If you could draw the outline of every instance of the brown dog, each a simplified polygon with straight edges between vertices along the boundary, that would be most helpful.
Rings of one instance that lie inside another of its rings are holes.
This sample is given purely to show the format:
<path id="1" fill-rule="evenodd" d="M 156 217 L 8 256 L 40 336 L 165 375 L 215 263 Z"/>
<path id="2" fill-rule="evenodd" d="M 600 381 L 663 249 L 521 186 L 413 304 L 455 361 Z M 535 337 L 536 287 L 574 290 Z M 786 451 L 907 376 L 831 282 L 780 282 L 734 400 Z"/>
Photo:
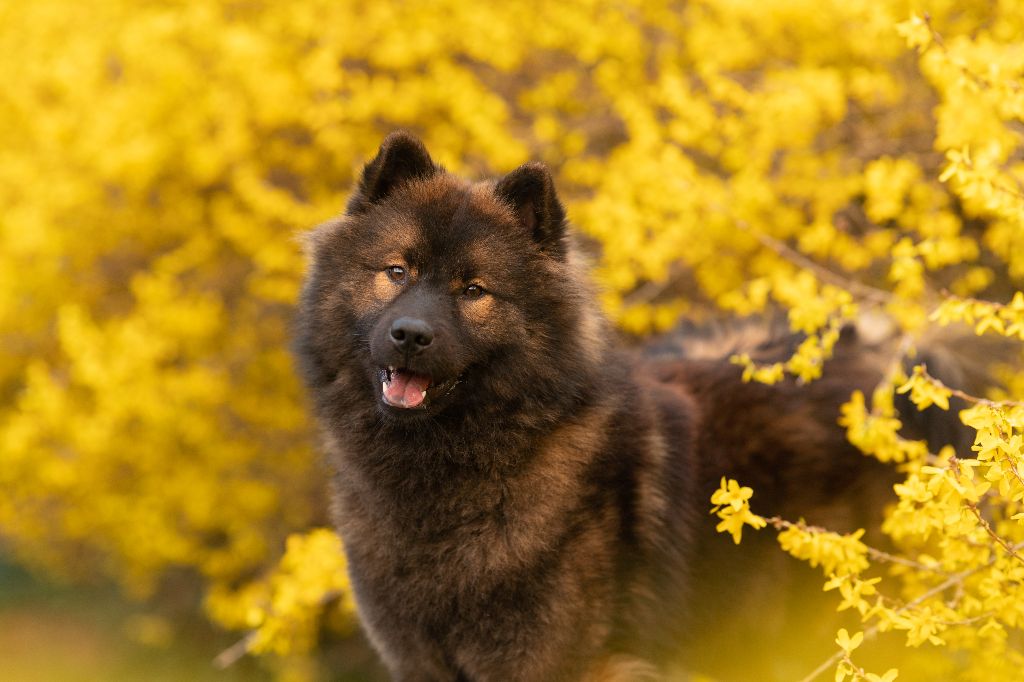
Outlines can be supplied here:
<path id="1" fill-rule="evenodd" d="M 836 424 L 838 409 L 854 389 L 869 390 L 880 380 L 880 359 L 850 332 L 844 334 L 823 379 L 806 386 L 746 384 L 725 358 L 734 350 L 724 338 L 718 358 L 694 355 L 683 338 L 677 353 L 648 358 L 616 347 L 567 233 L 566 217 L 546 168 L 528 163 L 498 180 L 470 183 L 437 167 L 416 137 L 390 134 L 368 166 L 343 215 L 312 234 L 312 263 L 301 300 L 297 354 L 314 401 L 333 467 L 337 523 L 347 547 L 351 576 L 364 629 L 396 680 L 471 681 L 633 679 L 681 665 L 761 679 L 741 643 L 716 660 L 711 641 L 770 631 L 773 613 L 744 613 L 741 598 L 762 590 L 769 560 L 780 552 L 752 540 L 735 549 L 728 537 L 715 534 L 708 499 L 723 475 L 755 487 L 755 510 L 855 529 L 869 518 L 892 473 L 853 450 Z M 789 357 L 795 339 L 769 335 L 741 349 L 762 360 Z M 823 657 L 830 653 L 832 629 L 816 650 Z"/>

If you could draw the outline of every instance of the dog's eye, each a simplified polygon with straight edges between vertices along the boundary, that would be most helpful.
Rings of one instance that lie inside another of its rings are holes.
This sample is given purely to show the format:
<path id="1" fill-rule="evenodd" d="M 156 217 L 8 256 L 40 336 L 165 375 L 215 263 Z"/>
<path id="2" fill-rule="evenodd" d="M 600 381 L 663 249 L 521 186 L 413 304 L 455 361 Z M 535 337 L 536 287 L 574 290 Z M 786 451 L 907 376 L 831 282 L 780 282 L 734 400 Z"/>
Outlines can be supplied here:
<path id="1" fill-rule="evenodd" d="M 482 286 L 476 284 L 472 284 L 467 286 L 463 293 L 466 298 L 475 299 L 481 297 L 485 292 Z"/>
<path id="2" fill-rule="evenodd" d="M 405 284 L 407 277 L 405 268 L 396 265 L 385 268 L 385 272 L 390 280 L 398 284 Z"/>

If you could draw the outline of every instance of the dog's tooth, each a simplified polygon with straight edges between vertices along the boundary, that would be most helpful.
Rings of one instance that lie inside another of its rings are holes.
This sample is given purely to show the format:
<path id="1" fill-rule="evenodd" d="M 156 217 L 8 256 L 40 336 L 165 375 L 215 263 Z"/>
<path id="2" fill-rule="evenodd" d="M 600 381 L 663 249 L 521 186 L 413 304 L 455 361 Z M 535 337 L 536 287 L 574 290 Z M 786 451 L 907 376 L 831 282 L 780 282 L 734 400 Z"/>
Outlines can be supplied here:
<path id="1" fill-rule="evenodd" d="M 425 390 L 421 392 L 421 396 L 424 400 L 426 398 L 427 392 L 426 390 Z"/>
<path id="2" fill-rule="evenodd" d="M 387 388 L 387 382 L 382 382 L 382 393 L 386 392 Z"/>

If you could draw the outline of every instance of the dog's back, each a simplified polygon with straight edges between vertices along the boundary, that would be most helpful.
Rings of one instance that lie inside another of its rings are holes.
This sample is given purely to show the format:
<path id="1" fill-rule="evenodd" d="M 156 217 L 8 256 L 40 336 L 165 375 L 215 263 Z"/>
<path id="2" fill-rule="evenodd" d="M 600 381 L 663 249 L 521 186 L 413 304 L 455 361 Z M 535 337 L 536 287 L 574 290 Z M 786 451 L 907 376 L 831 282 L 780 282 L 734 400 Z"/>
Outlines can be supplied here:
<path id="1" fill-rule="evenodd" d="M 855 389 L 870 391 L 883 375 L 880 349 L 847 332 L 840 340 L 822 379 L 802 387 L 789 380 L 772 386 L 743 382 L 727 353 L 746 350 L 763 361 L 788 357 L 795 340 L 786 334 L 743 333 L 743 343 L 667 341 L 647 354 L 617 348 L 580 267 L 550 175 L 541 165 L 528 164 L 495 182 L 469 183 L 444 172 L 411 135 L 391 135 L 368 166 L 344 216 L 320 228 L 310 240 L 313 260 L 300 307 L 297 353 L 323 429 L 334 476 L 335 508 L 362 622 L 393 676 L 399 680 L 564 680 L 621 678 L 678 665 L 730 674 L 730 665 L 753 655 L 735 650 L 736 637 L 771 634 L 769 618 L 745 611 L 747 598 L 777 587 L 781 578 L 769 569 L 781 557 L 767 532 L 738 548 L 715 531 L 708 500 L 723 475 L 755 487 L 757 510 L 849 530 L 869 522 L 893 478 L 890 471 L 854 450 L 837 424 L 839 407 Z"/>

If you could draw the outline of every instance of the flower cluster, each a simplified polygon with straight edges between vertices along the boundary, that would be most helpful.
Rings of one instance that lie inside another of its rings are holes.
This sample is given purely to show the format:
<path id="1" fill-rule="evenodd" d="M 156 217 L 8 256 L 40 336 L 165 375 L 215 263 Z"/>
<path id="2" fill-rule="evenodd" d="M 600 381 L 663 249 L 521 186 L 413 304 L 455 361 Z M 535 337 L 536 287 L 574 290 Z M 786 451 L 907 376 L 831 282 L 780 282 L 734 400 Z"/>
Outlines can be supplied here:
<path id="1" fill-rule="evenodd" d="M 680 317 L 782 312 L 805 341 L 788 361 L 763 366 L 744 356 L 735 358 L 748 380 L 809 382 L 819 377 L 844 325 L 868 313 L 882 314 L 916 340 L 938 325 L 968 323 L 982 334 L 1021 339 L 1024 278 L 1022 11 L 1017 0 L 925 1 L 928 13 L 907 19 L 906 3 L 893 0 L 649 0 L 492 3 L 311 0 L 296 2 L 70 3 L 8 2 L 0 22 L 0 150 L 0 536 L 19 562 L 72 579 L 106 576 L 139 598 L 162 593 L 169 575 L 188 575 L 208 593 L 207 612 L 226 628 L 257 629 L 260 651 L 286 653 L 308 647 L 317 610 L 336 612 L 325 577 L 278 567 L 289 537 L 323 525 L 325 502 L 305 404 L 286 349 L 304 259 L 294 235 L 338 213 L 358 168 L 389 130 L 414 129 L 448 169 L 476 177 L 498 174 L 532 158 L 549 163 L 577 228 L 601 248 L 595 264 L 605 310 L 625 331 L 640 334 L 671 327 Z M 902 437 L 892 394 L 901 385 L 910 399 L 940 405 L 964 387 L 939 385 L 924 371 L 890 379 L 870 398 L 854 396 L 841 415 L 850 438 L 863 452 L 906 468 L 905 491 L 887 526 L 914 567 L 893 563 L 905 608 L 889 603 L 875 620 L 957 648 L 956 663 L 980 680 L 1021 665 L 1007 633 L 1018 628 L 1021 442 L 1019 399 L 1024 383 L 1019 361 L 1003 363 L 1001 401 L 976 402 L 964 419 L 978 431 L 977 457 L 929 454 L 923 444 Z M 717 503 L 720 525 L 736 537 L 759 519 L 728 485 Z M 334 546 L 317 530 L 311 552 L 324 567 Z M 789 547 L 810 559 L 817 545 L 793 530 Z M 290 602 L 284 579 L 309 584 L 309 596 Z"/>
<path id="2" fill-rule="evenodd" d="M 943 326 L 956 322 L 962 322 L 973 326 L 978 336 L 990 331 L 1024 341 L 1024 292 L 1017 291 L 1009 304 L 1001 304 L 989 301 L 951 296 L 945 298 L 929 318 Z"/>
<path id="3" fill-rule="evenodd" d="M 230 626 L 251 629 L 251 634 L 243 642 L 246 651 L 258 653 L 269 652 L 288 654 L 308 652 L 316 642 L 322 619 L 333 617 L 339 628 L 349 629 L 354 606 L 340 539 L 328 529 L 315 529 L 303 535 L 294 534 L 287 539 L 286 550 L 277 567 L 267 575 L 233 590 L 220 585 L 207 596 L 207 608 L 217 620 Z M 325 614 L 325 607 L 332 610 Z"/>
<path id="4" fill-rule="evenodd" d="M 728 480 L 722 477 L 720 488 L 712 496 L 711 500 L 714 505 L 712 513 L 717 515 L 721 522 L 715 528 L 720 532 L 726 531 L 730 533 L 735 543 L 740 544 L 743 525 L 749 525 L 756 529 L 763 528 L 767 523 L 765 519 L 752 513 L 749 506 L 749 500 L 754 492 L 748 487 L 742 487 L 734 480 Z"/>

